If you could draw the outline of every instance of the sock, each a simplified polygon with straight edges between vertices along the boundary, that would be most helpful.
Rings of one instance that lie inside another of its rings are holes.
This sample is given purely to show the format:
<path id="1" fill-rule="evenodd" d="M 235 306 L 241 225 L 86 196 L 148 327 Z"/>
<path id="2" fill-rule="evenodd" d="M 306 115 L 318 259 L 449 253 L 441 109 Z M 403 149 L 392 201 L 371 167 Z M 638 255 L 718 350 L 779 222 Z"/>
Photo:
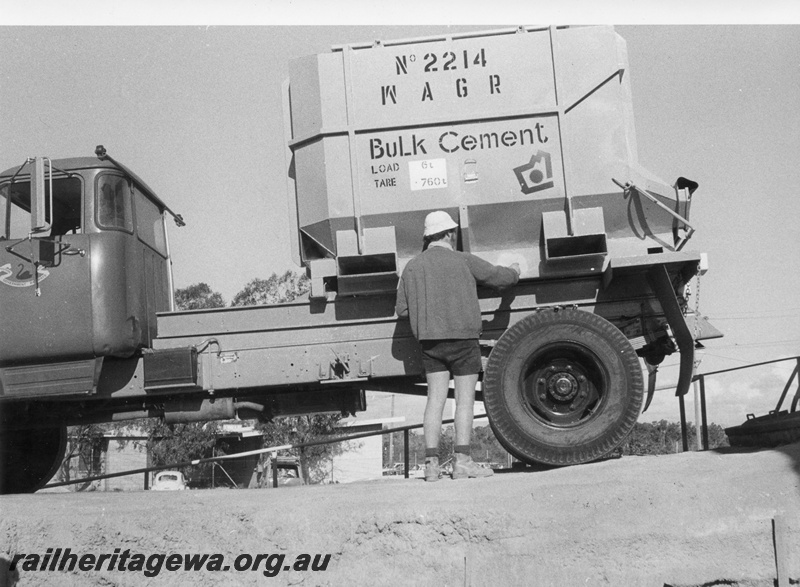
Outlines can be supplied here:
<path id="1" fill-rule="evenodd" d="M 426 459 L 432 457 L 438 457 L 438 447 L 434 447 L 436 448 L 426 448 L 425 451 L 425 455 Z"/>
<path id="2" fill-rule="evenodd" d="M 454 448 L 454 453 L 458 454 L 462 454 L 468 456 L 470 456 L 470 445 L 455 445 Z"/>

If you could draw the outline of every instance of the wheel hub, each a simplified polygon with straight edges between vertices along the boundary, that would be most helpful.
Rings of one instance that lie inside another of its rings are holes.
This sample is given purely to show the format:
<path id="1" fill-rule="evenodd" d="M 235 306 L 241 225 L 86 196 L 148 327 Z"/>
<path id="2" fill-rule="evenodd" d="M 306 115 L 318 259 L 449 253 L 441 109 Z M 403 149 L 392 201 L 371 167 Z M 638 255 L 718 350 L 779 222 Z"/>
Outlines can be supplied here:
<path id="1" fill-rule="evenodd" d="M 587 409 L 598 399 L 598 395 L 583 366 L 569 359 L 558 358 L 550 361 L 548 365 L 540 368 L 534 377 L 535 385 L 530 388 L 527 394 L 527 398 L 533 410 L 550 423 L 571 424 L 580 421 L 586 414 Z"/>
<path id="2" fill-rule="evenodd" d="M 579 388 L 577 379 L 570 372 L 556 372 L 553 376 L 549 377 L 547 386 L 550 394 L 553 398 L 559 401 L 568 401 L 572 399 L 577 395 Z"/>

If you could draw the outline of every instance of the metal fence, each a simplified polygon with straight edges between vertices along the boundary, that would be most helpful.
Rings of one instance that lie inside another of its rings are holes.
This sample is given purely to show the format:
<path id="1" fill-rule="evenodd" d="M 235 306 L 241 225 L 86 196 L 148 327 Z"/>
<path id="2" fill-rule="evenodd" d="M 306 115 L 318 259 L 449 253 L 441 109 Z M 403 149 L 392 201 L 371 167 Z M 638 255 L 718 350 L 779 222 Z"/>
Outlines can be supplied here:
<path id="1" fill-rule="evenodd" d="M 695 403 L 699 402 L 701 425 L 696 428 L 703 435 L 698 441 L 698 445 L 702 445 L 703 450 L 708 450 L 709 445 L 706 400 L 705 383 L 706 377 L 787 361 L 795 360 L 796 364 L 783 390 L 775 408 L 771 413 L 779 412 L 796 377 L 798 378 L 798 389 L 791 402 L 790 411 L 795 411 L 800 400 L 800 356 L 796 356 L 757 363 L 694 375 L 692 380 L 695 386 Z M 679 396 L 679 401 L 683 450 L 688 452 L 688 437 L 684 396 Z"/>

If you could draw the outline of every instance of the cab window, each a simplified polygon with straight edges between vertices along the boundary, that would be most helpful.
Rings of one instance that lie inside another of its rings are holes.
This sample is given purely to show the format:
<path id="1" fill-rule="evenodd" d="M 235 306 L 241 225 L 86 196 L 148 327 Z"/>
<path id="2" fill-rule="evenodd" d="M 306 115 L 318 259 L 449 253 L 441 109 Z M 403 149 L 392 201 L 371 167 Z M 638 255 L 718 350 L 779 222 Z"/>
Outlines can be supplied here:
<path id="1" fill-rule="evenodd" d="M 134 204 L 136 216 L 137 228 L 139 239 L 147 245 L 155 250 L 165 258 L 167 255 L 166 238 L 161 209 L 137 189 L 134 186 Z"/>
<path id="2" fill-rule="evenodd" d="M 110 174 L 102 174 L 97 181 L 96 218 L 99 228 L 127 231 L 132 234 L 133 228 L 130 199 L 130 189 L 128 180 L 121 176 Z"/>
<path id="3" fill-rule="evenodd" d="M 50 225 L 50 230 L 36 233 L 36 237 L 50 237 L 71 234 L 79 234 L 83 232 L 82 191 L 82 180 L 78 177 L 63 177 L 52 180 L 52 211 L 50 207 L 50 181 L 45 182 L 45 219 Z M 30 181 L 15 181 L 0 185 L 0 238 L 9 240 L 26 238 L 30 232 L 31 222 Z"/>

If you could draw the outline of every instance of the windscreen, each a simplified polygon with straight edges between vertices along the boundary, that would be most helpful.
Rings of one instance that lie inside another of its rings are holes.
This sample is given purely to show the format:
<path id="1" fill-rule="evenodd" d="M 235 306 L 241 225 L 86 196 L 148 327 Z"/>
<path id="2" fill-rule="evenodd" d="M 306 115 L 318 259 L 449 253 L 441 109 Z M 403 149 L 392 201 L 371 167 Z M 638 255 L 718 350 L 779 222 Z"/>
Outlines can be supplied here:
<path id="1" fill-rule="evenodd" d="M 38 237 L 55 236 L 69 234 L 77 234 L 83 232 L 81 204 L 82 200 L 82 183 L 79 177 L 54 179 L 52 183 L 52 211 L 50 204 L 50 181 L 45 182 L 46 190 L 45 218 L 50 225 L 50 230 L 35 234 Z M 31 224 L 30 181 L 15 180 L 13 183 L 9 181 L 0 184 L 0 240 L 16 240 L 25 238 L 30 234 Z"/>

